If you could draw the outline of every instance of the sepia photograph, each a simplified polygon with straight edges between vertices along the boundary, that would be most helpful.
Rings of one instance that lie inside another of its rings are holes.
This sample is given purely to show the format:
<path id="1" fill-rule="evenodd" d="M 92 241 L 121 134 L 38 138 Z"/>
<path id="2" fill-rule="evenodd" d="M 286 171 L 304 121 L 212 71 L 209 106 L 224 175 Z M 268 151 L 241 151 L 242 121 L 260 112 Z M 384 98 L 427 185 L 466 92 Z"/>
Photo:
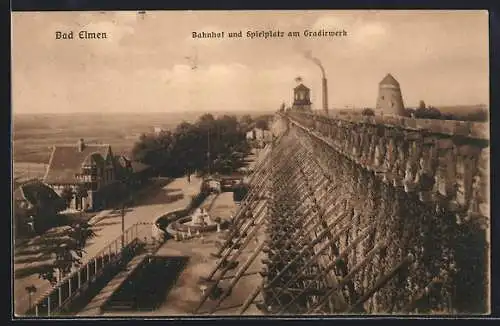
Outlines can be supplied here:
<path id="1" fill-rule="evenodd" d="M 78 11 L 12 12 L 11 17 L 12 134 L 11 299 L 13 318 L 158 318 L 216 316 L 304 317 L 355 316 L 483 316 L 491 314 L 489 16 L 486 10 L 293 10 L 199 11 L 140 10 L 136 11 Z"/>

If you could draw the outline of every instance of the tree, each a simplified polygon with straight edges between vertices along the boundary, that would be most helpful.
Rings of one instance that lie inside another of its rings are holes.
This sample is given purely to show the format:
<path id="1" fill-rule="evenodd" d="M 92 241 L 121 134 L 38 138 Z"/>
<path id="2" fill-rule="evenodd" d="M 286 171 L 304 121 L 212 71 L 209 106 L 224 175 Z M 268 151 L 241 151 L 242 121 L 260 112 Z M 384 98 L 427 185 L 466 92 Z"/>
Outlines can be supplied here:
<path id="1" fill-rule="evenodd" d="M 76 244 L 78 248 L 84 248 L 86 244 L 87 240 L 94 238 L 96 235 L 94 231 L 92 230 L 91 225 L 87 222 L 84 222 L 77 224 L 72 228 L 70 236 L 76 241 Z"/>
<path id="2" fill-rule="evenodd" d="M 149 165 L 169 176 L 178 176 L 183 175 L 188 171 L 207 171 L 209 164 L 212 170 L 215 164 L 217 169 L 227 170 L 227 165 L 234 165 L 239 162 L 232 157 L 233 152 L 244 152 L 248 151 L 245 135 L 245 129 L 235 116 L 227 115 L 215 118 L 210 114 L 204 114 L 193 124 L 186 122 L 181 123 L 171 132 L 143 137 L 134 145 L 133 154 L 134 159 Z M 225 162 L 221 166 L 220 162 Z"/>
<path id="3" fill-rule="evenodd" d="M 437 108 L 430 106 L 426 108 L 420 108 L 416 109 L 414 114 L 415 118 L 428 119 L 440 119 L 441 117 L 441 113 Z"/>
<path id="4" fill-rule="evenodd" d="M 212 123 L 215 119 L 213 115 L 209 113 L 206 113 L 204 114 L 198 118 L 198 123 Z"/>
<path id="5" fill-rule="evenodd" d="M 37 292 L 37 290 L 36 286 L 32 284 L 32 285 L 24 287 L 27 292 L 29 297 L 29 302 L 28 306 L 31 308 L 32 299 L 32 295 Z"/>
<path id="6" fill-rule="evenodd" d="M 426 105 L 424 101 L 422 100 L 420 100 L 419 103 L 418 109 L 422 109 L 422 110 L 426 108 Z"/>
<path id="7" fill-rule="evenodd" d="M 253 122 L 253 120 L 249 114 L 246 114 L 242 116 L 240 120 L 240 123 L 248 125 L 251 125 Z"/>
<path id="8" fill-rule="evenodd" d="M 74 195 L 73 191 L 70 186 L 65 186 L 62 191 L 61 194 L 61 198 L 65 201 L 66 205 L 66 209 L 70 207 L 71 200 L 72 200 Z"/>
<path id="9" fill-rule="evenodd" d="M 88 197 L 88 189 L 82 184 L 78 184 L 75 189 L 74 192 L 75 197 L 77 201 L 77 205 L 81 204 L 82 203 L 82 199 Z M 80 207 L 81 210 L 84 207 Z"/>
<path id="10" fill-rule="evenodd" d="M 268 125 L 268 121 L 266 117 L 260 117 L 256 119 L 255 123 L 255 127 L 260 129 L 267 130 L 269 129 Z"/>
<path id="11" fill-rule="evenodd" d="M 487 122 L 489 118 L 489 114 L 487 110 L 483 109 L 478 109 L 473 112 L 466 115 L 465 120 L 468 121 Z"/>
<path id="12" fill-rule="evenodd" d="M 84 222 L 73 227 L 61 233 L 54 235 L 44 235 L 40 246 L 45 250 L 52 253 L 53 257 L 53 264 L 44 266 L 43 270 L 39 272 L 39 277 L 48 281 L 52 284 L 57 284 L 58 280 L 70 273 L 73 267 L 77 267 L 81 265 L 85 246 L 88 239 L 95 237 L 95 232 L 93 231 L 88 223 Z"/>
<path id="13" fill-rule="evenodd" d="M 368 108 L 365 108 L 362 112 L 361 114 L 364 116 L 374 116 L 375 114 L 375 113 L 372 109 Z"/>

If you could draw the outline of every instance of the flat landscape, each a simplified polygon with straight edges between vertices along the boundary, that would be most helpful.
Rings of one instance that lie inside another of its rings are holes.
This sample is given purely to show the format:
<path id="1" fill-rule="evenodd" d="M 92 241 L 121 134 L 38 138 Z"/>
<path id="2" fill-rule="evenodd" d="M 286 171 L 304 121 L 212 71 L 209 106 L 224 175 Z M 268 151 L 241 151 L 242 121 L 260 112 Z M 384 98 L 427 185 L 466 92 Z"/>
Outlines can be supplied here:
<path id="1" fill-rule="evenodd" d="M 79 138 L 84 138 L 87 143 L 106 143 L 111 145 L 113 150 L 116 154 L 129 152 L 135 142 L 141 134 L 153 132 L 155 127 L 166 129 L 174 127 L 183 120 L 189 121 L 196 119 L 198 115 L 182 114 L 172 114 L 167 114 L 76 114 L 66 115 L 52 114 L 30 115 L 15 115 L 13 121 L 13 158 L 15 162 L 48 163 L 52 146 L 60 144 L 69 144 L 76 143 Z"/>
<path id="2" fill-rule="evenodd" d="M 180 112 L 178 113 L 152 113 L 142 114 L 120 113 L 107 113 L 103 114 L 91 113 L 80 113 L 68 115 L 62 114 L 25 114 L 13 116 L 13 172 L 16 183 L 30 179 L 43 177 L 47 165 L 49 161 L 52 146 L 63 144 L 76 144 L 78 139 L 83 138 L 86 143 L 103 143 L 111 145 L 114 154 L 130 154 L 133 145 L 139 138 L 141 134 L 154 132 L 155 127 L 167 130 L 173 128 L 182 121 L 193 122 L 204 112 Z M 245 114 L 262 114 L 262 112 L 240 112 L 237 116 Z M 227 114 L 224 112 L 211 113 L 217 115 Z"/>

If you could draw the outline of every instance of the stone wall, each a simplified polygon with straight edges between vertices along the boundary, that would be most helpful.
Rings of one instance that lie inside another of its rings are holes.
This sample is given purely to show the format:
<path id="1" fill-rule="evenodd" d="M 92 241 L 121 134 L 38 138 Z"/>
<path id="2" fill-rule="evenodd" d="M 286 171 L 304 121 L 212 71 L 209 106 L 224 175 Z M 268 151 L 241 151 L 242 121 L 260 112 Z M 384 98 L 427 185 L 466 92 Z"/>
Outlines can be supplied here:
<path id="1" fill-rule="evenodd" d="M 404 188 L 404 192 L 418 194 L 420 200 L 438 209 L 444 209 L 455 214 L 459 221 L 477 218 L 483 223 L 489 223 L 489 142 L 488 137 L 489 125 L 484 123 L 403 118 L 399 117 L 366 117 L 360 116 L 343 119 L 339 117 L 327 117 L 316 115 L 292 113 L 290 123 L 301 129 L 309 132 L 329 145 L 336 151 L 368 171 L 372 171 L 386 183 L 398 188 Z"/>
<path id="2" fill-rule="evenodd" d="M 300 308 L 300 298 L 281 295 L 280 300 L 293 301 L 293 309 L 303 309 L 300 313 L 328 313 L 351 312 L 383 313 L 484 313 L 488 311 L 489 202 L 488 140 L 471 131 L 448 134 L 432 128 L 416 130 L 403 125 L 332 119 L 302 114 L 283 116 L 289 127 L 275 148 L 288 152 L 276 156 L 283 166 L 273 173 L 278 175 L 289 174 L 296 185 L 293 190 L 289 180 L 284 197 L 278 202 L 298 196 L 300 202 L 313 208 L 318 219 L 322 216 L 326 220 L 315 222 L 312 215 L 304 213 L 304 222 L 324 226 L 318 229 L 312 228 L 308 240 L 315 245 L 309 259 L 318 263 L 314 280 L 330 288 L 340 283 L 339 289 L 319 295 L 311 294 L 310 285 L 302 285 L 301 296 L 308 295 Z M 327 310 L 324 301 L 328 298 L 334 301 Z M 327 232 L 330 236 L 318 240 L 320 232 Z M 272 250 L 283 251 L 278 245 Z M 320 253 L 327 245 L 331 249 Z M 414 125 L 424 125 L 419 120 Z"/>

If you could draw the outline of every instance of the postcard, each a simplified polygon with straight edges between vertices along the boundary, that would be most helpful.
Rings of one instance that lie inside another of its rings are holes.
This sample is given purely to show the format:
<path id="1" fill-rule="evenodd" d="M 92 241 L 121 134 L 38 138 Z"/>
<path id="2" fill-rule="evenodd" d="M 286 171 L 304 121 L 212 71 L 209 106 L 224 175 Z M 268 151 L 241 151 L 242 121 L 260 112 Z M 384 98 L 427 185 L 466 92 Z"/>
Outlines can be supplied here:
<path id="1" fill-rule="evenodd" d="M 13 208 L 12 305 L 15 317 L 64 318 L 244 316 L 373 316 L 486 315 L 490 313 L 490 225 L 489 38 L 488 11 L 396 10 L 186 11 L 182 10 L 12 12 L 12 118 Z"/>

